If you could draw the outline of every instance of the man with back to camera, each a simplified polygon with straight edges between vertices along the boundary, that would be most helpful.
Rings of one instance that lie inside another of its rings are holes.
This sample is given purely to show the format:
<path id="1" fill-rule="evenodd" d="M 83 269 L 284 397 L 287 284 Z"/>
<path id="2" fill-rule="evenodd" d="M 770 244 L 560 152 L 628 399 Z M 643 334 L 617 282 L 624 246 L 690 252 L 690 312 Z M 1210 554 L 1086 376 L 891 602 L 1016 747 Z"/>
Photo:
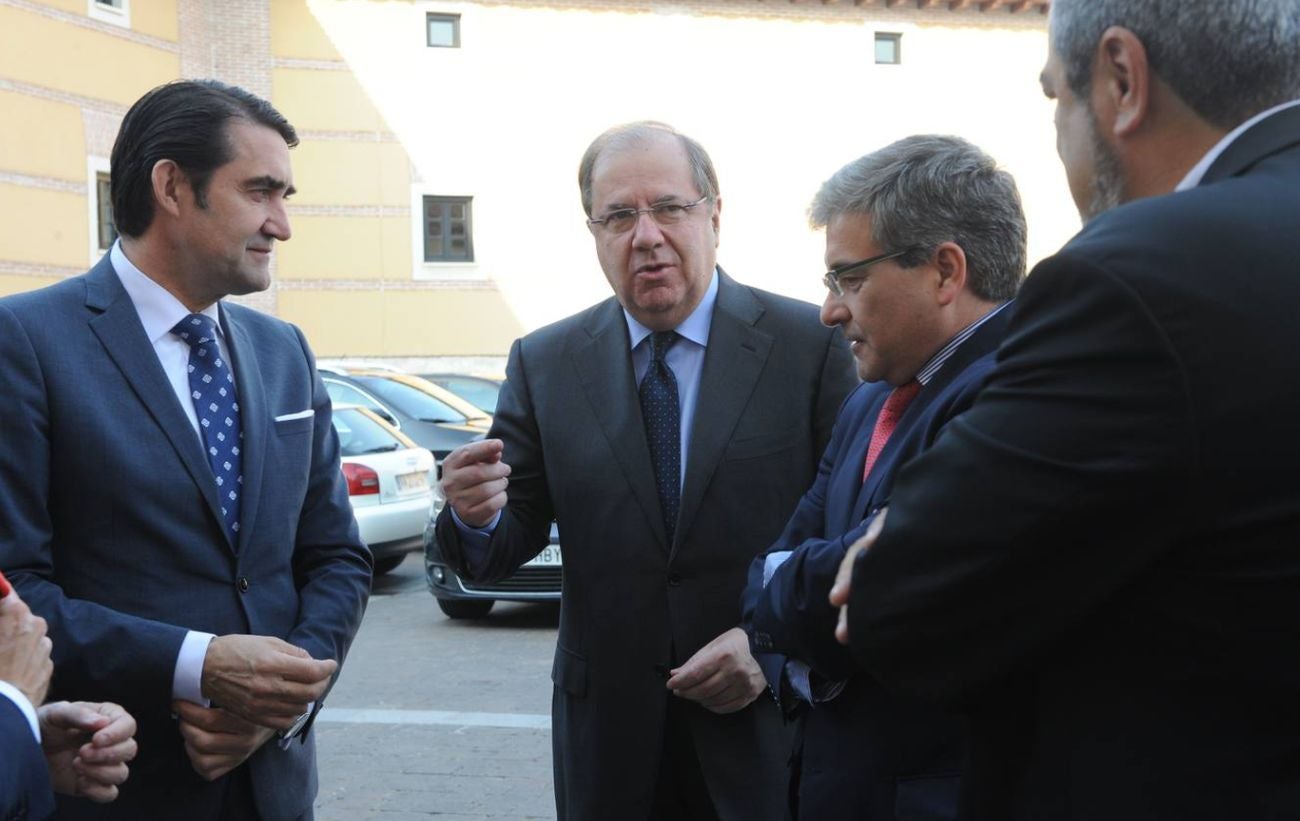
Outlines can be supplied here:
<path id="1" fill-rule="evenodd" d="M 557 814 L 565 821 L 664 819 L 782 820 L 789 738 L 774 702 L 759 698 L 764 682 L 740 624 L 739 596 L 750 560 L 776 536 L 814 472 L 838 406 L 855 381 L 840 333 L 819 325 L 813 306 L 740 285 L 715 265 L 722 202 L 712 164 L 701 145 L 660 123 L 615 126 L 589 145 L 579 168 L 580 190 L 600 263 L 615 297 L 514 342 L 490 439 L 462 447 L 445 459 L 442 483 L 449 503 L 437 522 L 439 541 L 458 571 L 483 582 L 505 577 L 547 545 L 552 518 L 564 535 L 565 580 L 553 678 L 553 742 Z"/>
<path id="2" fill-rule="evenodd" d="M 1294 352 L 1300 345 L 1300 230 L 1300 5 L 1293 0 L 1222 3 L 1203 0 L 1054 0 L 1043 89 L 1056 103 L 1057 145 L 1086 227 L 1027 279 L 986 390 L 930 451 L 901 472 L 880 534 L 850 551 L 832 598 L 848 605 L 840 631 L 865 669 L 899 692 L 965 706 L 974 718 L 966 800 L 972 819 L 1249 820 L 1300 818 L 1300 485 Z"/>
<path id="3" fill-rule="evenodd" d="M 360 621 L 369 591 L 372 560 L 358 536 L 342 478 L 328 399 L 306 342 L 295 327 L 223 299 L 266 289 L 274 244 L 291 236 L 284 199 L 294 191 L 289 149 L 298 142 L 293 128 L 269 103 L 238 88 L 214 81 L 179 81 L 153 89 L 134 104 L 123 119 L 111 158 L 114 216 L 121 238 L 91 272 L 44 289 L 0 299 L 0 393 L 12 402 L 15 429 L 0 448 L 0 562 L 33 611 L 46 618 L 54 645 L 54 688 L 62 698 L 108 697 L 129 709 L 139 722 L 139 755 L 116 803 L 59 800 L 59 818 L 287 821 L 310 817 L 317 786 L 311 717 L 327 691 Z"/>
<path id="4" fill-rule="evenodd" d="M 810 223 L 826 231 L 827 294 L 821 313 L 822 322 L 842 328 L 864 382 L 844 403 L 816 478 L 776 542 L 752 563 L 743 606 L 758 659 L 774 694 L 801 714 L 789 791 L 796 818 L 807 821 L 956 818 L 960 766 L 965 752 L 965 728 L 959 717 L 913 699 L 890 695 L 869 674 L 855 673 L 850 653 L 833 639 L 837 611 L 826 599 L 842 558 L 889 496 L 896 470 L 932 444 L 946 423 L 970 406 L 989 372 L 1025 268 L 1026 223 L 1014 179 L 978 148 L 957 137 L 924 135 L 905 138 L 845 165 L 820 187 L 810 209 Z"/>

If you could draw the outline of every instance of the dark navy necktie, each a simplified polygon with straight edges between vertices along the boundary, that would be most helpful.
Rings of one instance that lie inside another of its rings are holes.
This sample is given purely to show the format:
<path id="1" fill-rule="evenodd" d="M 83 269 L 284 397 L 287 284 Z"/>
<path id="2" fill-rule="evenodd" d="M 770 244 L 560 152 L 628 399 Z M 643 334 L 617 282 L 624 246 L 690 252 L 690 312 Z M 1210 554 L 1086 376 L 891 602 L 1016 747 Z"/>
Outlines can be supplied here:
<path id="1" fill-rule="evenodd" d="M 672 330 L 652 334 L 652 360 L 640 384 L 640 398 L 651 459 L 669 543 L 673 541 L 680 499 L 680 476 L 681 442 L 679 397 L 676 377 L 664 358 L 678 336 Z"/>
<path id="2" fill-rule="evenodd" d="M 241 465 L 242 431 L 233 373 L 221 357 L 215 322 L 203 314 L 189 314 L 171 330 L 190 346 L 188 376 L 192 399 L 205 449 L 215 479 L 222 516 L 232 545 L 238 545 L 242 488 L 242 469 Z"/>

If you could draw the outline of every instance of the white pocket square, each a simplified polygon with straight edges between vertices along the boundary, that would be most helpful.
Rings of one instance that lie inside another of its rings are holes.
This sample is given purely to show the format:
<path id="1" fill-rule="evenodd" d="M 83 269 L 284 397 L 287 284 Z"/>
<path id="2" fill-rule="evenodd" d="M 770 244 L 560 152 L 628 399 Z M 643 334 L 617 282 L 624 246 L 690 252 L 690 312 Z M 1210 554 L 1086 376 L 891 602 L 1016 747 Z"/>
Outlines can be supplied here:
<path id="1" fill-rule="evenodd" d="M 315 413 L 314 409 L 307 409 L 302 411 L 282 415 L 275 417 L 274 422 L 280 422 L 313 417 Z"/>

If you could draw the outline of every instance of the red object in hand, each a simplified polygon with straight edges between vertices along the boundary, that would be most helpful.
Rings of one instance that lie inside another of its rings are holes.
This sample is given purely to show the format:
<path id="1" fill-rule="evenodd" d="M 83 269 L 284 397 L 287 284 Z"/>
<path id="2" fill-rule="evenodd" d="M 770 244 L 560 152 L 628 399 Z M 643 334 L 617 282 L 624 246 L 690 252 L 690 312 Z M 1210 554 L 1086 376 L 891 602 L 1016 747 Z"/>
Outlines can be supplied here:
<path id="1" fill-rule="evenodd" d="M 11 592 L 12 588 L 10 584 L 5 577 L 2 571 L 0 571 L 0 599 L 6 596 Z"/>

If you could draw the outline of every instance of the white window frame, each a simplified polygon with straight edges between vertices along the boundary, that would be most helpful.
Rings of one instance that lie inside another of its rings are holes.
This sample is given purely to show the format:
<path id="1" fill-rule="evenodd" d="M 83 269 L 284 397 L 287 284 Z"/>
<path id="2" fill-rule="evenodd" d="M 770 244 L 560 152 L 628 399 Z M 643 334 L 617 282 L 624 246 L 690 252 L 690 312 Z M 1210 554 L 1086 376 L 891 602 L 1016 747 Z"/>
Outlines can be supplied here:
<path id="1" fill-rule="evenodd" d="M 92 19 L 120 26 L 129 29 L 131 25 L 131 13 L 130 8 L 131 0 L 112 0 L 112 4 L 107 4 L 93 0 L 87 0 L 87 15 Z"/>
<path id="2" fill-rule="evenodd" d="M 97 156 L 87 156 L 87 172 L 88 234 L 88 252 L 90 264 L 97 262 L 107 250 L 99 248 L 99 213 L 98 174 L 110 174 L 110 162 L 108 158 Z"/>
<path id="3" fill-rule="evenodd" d="M 424 257 L 424 196 L 447 196 L 446 192 L 429 190 L 426 184 L 412 184 L 411 189 L 411 240 L 413 279 L 421 281 L 454 281 L 485 282 L 486 277 L 481 266 L 481 257 L 479 249 L 475 247 L 475 260 L 471 262 L 425 262 Z M 472 194 L 456 194 L 456 196 L 466 196 L 473 200 L 477 198 Z M 471 232 L 473 229 L 473 217 L 471 217 Z"/>

